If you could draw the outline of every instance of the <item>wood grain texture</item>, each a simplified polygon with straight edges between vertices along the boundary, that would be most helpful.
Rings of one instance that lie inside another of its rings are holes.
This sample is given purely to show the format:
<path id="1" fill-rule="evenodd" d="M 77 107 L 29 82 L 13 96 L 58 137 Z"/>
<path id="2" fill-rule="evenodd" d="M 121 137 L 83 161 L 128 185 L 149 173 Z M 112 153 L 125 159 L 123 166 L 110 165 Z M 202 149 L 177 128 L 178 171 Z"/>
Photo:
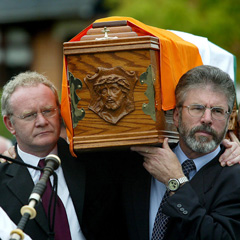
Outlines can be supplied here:
<path id="1" fill-rule="evenodd" d="M 85 116 L 78 124 L 74 131 L 74 148 L 76 151 L 97 149 L 102 148 L 121 147 L 142 144 L 153 144 L 161 142 L 165 136 L 175 139 L 177 138 L 177 134 L 172 123 L 166 123 L 164 112 L 156 112 L 156 122 L 149 115 L 143 114 L 142 105 L 149 102 L 145 94 L 148 86 L 145 84 L 142 85 L 139 81 L 141 74 L 145 73 L 149 65 L 152 66 L 155 77 L 155 81 L 160 81 L 159 76 L 159 52 L 155 46 L 151 46 L 152 42 L 135 41 L 121 46 L 112 42 L 112 46 L 106 46 L 98 42 L 90 46 L 77 44 L 65 44 L 64 53 L 67 57 L 68 69 L 74 76 L 82 81 L 83 85 L 82 89 L 76 91 L 81 100 L 78 104 L 78 108 L 83 108 L 85 111 Z M 91 98 L 89 90 L 83 80 L 86 76 L 95 74 L 98 67 L 109 68 L 117 67 L 120 66 L 126 71 L 134 71 L 138 79 L 134 89 L 134 96 L 135 110 L 121 119 L 117 124 L 108 123 L 88 108 Z M 110 48 L 106 51 L 106 47 Z M 158 95 L 162 93 L 157 92 Z"/>

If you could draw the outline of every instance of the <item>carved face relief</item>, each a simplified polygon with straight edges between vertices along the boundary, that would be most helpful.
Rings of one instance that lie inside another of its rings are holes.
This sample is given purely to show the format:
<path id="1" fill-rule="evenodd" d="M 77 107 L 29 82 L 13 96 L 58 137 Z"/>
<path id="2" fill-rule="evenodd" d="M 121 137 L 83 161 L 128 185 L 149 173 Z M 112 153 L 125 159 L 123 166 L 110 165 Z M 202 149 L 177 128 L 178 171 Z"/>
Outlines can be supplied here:
<path id="1" fill-rule="evenodd" d="M 106 121 L 115 124 L 122 118 L 134 110 L 134 94 L 133 96 L 134 89 L 137 79 L 135 72 L 132 71 L 130 72 L 125 71 L 122 67 L 117 67 L 108 69 L 99 67 L 97 73 L 92 76 L 88 75 L 84 80 L 89 89 L 91 96 L 91 101 L 88 107 L 100 117 Z"/>
<path id="2" fill-rule="evenodd" d="M 120 108 L 124 98 L 126 97 L 125 93 L 123 93 L 120 87 L 117 83 L 108 83 L 110 84 L 105 84 L 101 87 L 100 91 L 101 99 L 106 108 L 110 110 L 115 110 L 119 108 Z"/>

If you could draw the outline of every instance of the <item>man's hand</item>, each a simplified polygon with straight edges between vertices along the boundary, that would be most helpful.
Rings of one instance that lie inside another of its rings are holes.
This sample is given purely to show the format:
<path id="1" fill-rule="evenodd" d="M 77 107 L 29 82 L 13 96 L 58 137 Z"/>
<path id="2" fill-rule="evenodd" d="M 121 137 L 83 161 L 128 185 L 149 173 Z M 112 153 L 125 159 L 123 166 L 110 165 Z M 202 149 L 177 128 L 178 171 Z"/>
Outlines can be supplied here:
<path id="1" fill-rule="evenodd" d="M 170 148 L 168 144 L 168 138 L 165 138 L 163 144 L 162 148 L 156 147 L 145 146 L 131 147 L 131 151 L 136 151 L 144 157 L 144 161 L 143 165 L 146 170 L 155 178 L 166 185 L 171 178 L 179 178 L 184 176 L 181 165 L 177 157 L 173 151 Z"/>
<path id="2" fill-rule="evenodd" d="M 231 166 L 237 163 L 240 163 L 240 144 L 238 142 L 231 139 L 233 141 L 230 141 L 226 139 L 224 139 L 222 143 L 226 148 L 225 152 L 220 156 L 219 161 L 222 167 L 226 166 Z M 231 138 L 231 135 L 230 136 Z"/>
<path id="3" fill-rule="evenodd" d="M 11 146 L 8 150 L 3 153 L 2 155 L 15 159 L 16 157 L 15 147 L 13 146 Z M 2 163 L 6 162 L 6 159 L 0 158 L 0 162 Z M 7 162 L 12 163 L 10 161 Z"/>

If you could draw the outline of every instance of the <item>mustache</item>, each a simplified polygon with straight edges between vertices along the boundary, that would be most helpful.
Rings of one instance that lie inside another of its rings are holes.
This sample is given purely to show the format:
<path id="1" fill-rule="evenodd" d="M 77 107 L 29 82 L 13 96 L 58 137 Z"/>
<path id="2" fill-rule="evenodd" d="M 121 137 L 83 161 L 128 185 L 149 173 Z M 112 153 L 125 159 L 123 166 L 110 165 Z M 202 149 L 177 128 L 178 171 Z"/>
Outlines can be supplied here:
<path id="1" fill-rule="evenodd" d="M 195 134 L 196 132 L 201 131 L 205 132 L 214 136 L 214 137 L 217 136 L 217 132 L 208 125 L 202 125 L 194 127 L 191 131 L 191 134 Z"/>

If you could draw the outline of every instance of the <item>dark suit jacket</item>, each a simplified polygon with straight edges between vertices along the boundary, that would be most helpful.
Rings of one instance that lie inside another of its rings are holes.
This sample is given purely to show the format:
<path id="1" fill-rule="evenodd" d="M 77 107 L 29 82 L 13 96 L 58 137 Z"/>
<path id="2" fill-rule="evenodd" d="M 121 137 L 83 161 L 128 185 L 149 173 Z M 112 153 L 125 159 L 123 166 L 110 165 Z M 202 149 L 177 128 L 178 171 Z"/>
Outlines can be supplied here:
<path id="1" fill-rule="evenodd" d="M 168 228 L 164 239 L 169 240 L 208 239 L 214 240 L 219 239 L 240 239 L 240 165 L 238 164 L 231 167 L 226 167 L 222 168 L 218 162 L 219 156 L 223 151 L 223 149 L 220 154 L 206 165 L 196 174 L 192 180 L 180 188 L 174 195 L 169 198 L 163 208 L 163 212 L 170 217 Z M 150 174 L 146 171 L 142 165 L 142 160 L 140 156 L 133 153 L 129 153 L 129 164 L 131 165 L 125 173 L 123 180 L 122 194 L 123 212 L 128 231 L 128 239 L 133 240 L 149 240 L 149 214 L 150 194 L 151 178 Z"/>
<path id="2" fill-rule="evenodd" d="M 63 172 L 75 209 L 82 231 L 87 239 L 111 239 L 112 233 L 115 229 L 112 226 L 112 210 L 114 202 L 113 200 L 115 191 L 111 180 L 108 173 L 107 162 L 105 166 L 105 161 L 99 160 L 105 156 L 97 153 L 84 153 L 76 159 L 69 154 L 68 146 L 64 140 L 61 138 L 58 142 L 58 153 L 61 160 Z M 0 165 L 0 205 L 10 217 L 15 224 L 18 224 L 21 218 L 20 211 L 21 207 L 28 204 L 28 199 L 33 189 L 34 185 L 31 177 L 26 167 L 21 166 L 14 164 L 5 163 Z M 36 207 L 37 214 L 36 218 L 28 222 L 24 230 L 33 240 L 43 240 L 48 238 L 48 225 L 46 216 L 42 205 L 40 202 Z"/>

